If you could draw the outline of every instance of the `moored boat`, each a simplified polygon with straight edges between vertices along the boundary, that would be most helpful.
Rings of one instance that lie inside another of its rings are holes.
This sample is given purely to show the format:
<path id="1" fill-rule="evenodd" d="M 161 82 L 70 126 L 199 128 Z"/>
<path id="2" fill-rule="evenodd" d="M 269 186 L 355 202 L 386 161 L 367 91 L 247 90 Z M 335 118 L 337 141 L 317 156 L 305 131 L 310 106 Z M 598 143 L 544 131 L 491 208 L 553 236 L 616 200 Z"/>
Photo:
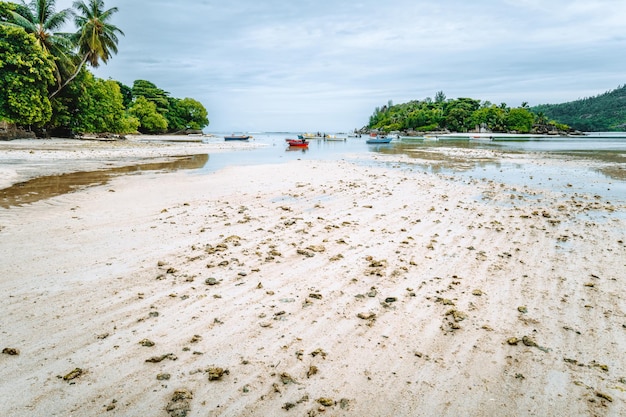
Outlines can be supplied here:
<path id="1" fill-rule="evenodd" d="M 289 146 L 292 147 L 308 147 L 308 141 L 304 139 L 285 139 Z"/>
<path id="2" fill-rule="evenodd" d="M 227 141 L 237 140 L 241 141 L 245 141 L 249 139 L 250 139 L 251 136 L 247 135 L 230 135 L 228 136 L 224 136 L 224 139 Z"/>
<path id="3" fill-rule="evenodd" d="M 393 138 L 394 137 L 386 136 L 370 136 L 366 141 L 367 144 L 386 144 L 391 142 Z"/>

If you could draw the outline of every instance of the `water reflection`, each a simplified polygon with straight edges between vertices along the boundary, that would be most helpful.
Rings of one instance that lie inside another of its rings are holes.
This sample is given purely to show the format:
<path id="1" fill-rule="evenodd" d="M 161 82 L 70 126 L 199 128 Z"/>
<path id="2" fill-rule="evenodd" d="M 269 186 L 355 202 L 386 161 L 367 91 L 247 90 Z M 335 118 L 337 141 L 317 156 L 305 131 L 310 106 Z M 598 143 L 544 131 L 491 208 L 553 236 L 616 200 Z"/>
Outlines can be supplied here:
<path id="1" fill-rule="evenodd" d="M 84 172 L 77 172 L 41 177 L 15 184 L 10 187 L 0 190 L 0 207 L 7 208 L 20 206 L 68 193 L 81 188 L 106 184 L 112 177 L 149 171 L 163 171 L 168 172 L 186 169 L 199 169 L 206 165 L 209 159 L 209 154 L 196 155 L 176 158 L 163 162 L 155 162 Z"/>

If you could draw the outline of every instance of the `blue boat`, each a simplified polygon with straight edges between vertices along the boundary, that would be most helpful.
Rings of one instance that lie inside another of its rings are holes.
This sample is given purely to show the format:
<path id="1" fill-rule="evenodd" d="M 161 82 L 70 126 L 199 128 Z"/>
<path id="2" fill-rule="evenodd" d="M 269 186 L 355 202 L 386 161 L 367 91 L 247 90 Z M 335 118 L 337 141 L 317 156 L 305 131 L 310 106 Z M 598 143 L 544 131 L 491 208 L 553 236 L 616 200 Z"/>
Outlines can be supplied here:
<path id="1" fill-rule="evenodd" d="M 224 139 L 227 141 L 234 141 L 232 140 L 244 141 L 248 140 L 251 136 L 247 135 L 232 135 L 228 136 L 224 136 Z"/>
<path id="2" fill-rule="evenodd" d="M 375 137 L 369 137 L 366 141 L 367 144 L 386 144 L 391 142 L 393 138 L 394 137 L 387 136 L 385 137 L 381 136 L 377 136 Z"/>

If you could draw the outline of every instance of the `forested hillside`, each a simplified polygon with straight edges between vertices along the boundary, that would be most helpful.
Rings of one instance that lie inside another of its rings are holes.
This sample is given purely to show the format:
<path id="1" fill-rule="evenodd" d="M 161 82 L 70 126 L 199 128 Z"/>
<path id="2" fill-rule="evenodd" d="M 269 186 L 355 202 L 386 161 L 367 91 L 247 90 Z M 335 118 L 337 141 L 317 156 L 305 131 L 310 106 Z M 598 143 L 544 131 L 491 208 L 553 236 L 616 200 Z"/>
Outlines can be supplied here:
<path id="1" fill-rule="evenodd" d="M 532 107 L 532 111 L 538 114 L 544 114 L 547 118 L 556 120 L 561 123 L 567 124 L 573 128 L 582 131 L 622 131 L 626 130 L 626 84 L 613 90 L 600 95 L 560 104 L 548 104 Z"/>

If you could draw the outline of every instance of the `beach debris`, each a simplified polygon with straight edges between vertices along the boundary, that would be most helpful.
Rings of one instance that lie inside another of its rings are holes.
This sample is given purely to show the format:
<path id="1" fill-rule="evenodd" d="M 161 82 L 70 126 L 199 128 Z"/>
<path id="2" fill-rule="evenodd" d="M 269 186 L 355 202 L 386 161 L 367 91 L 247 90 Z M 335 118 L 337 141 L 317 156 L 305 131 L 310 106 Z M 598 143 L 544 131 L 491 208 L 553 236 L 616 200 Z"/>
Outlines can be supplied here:
<path id="1" fill-rule="evenodd" d="M 168 373 L 158 373 L 156 377 L 157 380 L 169 380 L 171 377 L 172 376 Z"/>
<path id="2" fill-rule="evenodd" d="M 219 284 L 219 282 L 216 278 L 212 277 L 210 277 L 205 280 L 205 284 L 210 285 L 208 286 L 213 286 Z"/>
<path id="3" fill-rule="evenodd" d="M 13 356 L 19 355 L 20 353 L 19 349 L 15 348 L 5 347 L 2 351 L 3 354 L 5 354 Z"/>
<path id="4" fill-rule="evenodd" d="M 224 376 L 222 375 L 226 375 L 230 374 L 228 369 L 224 369 L 220 367 L 209 367 L 207 370 L 208 376 L 208 380 L 211 381 L 219 380 Z"/>
<path id="5" fill-rule="evenodd" d="M 538 347 L 538 345 L 534 339 L 529 336 L 523 336 L 522 341 L 525 346 L 534 347 Z"/>
<path id="6" fill-rule="evenodd" d="M 600 369 L 605 372 L 608 372 L 609 370 L 609 369 L 608 365 L 599 363 L 594 360 L 594 361 L 591 362 L 589 366 L 592 367 Z"/>
<path id="7" fill-rule="evenodd" d="M 454 306 L 455 304 L 452 300 L 439 297 L 437 297 L 435 301 L 444 305 L 447 305 Z"/>
<path id="8" fill-rule="evenodd" d="M 377 260 L 370 256 L 368 256 L 365 258 L 369 263 L 369 267 L 372 268 L 383 268 L 387 266 L 387 260 Z"/>
<path id="9" fill-rule="evenodd" d="M 476 289 L 472 291 L 472 295 L 477 296 L 482 296 L 483 294 L 482 290 L 478 289 Z"/>
<path id="10" fill-rule="evenodd" d="M 397 301 L 397 297 L 389 297 L 385 298 L 385 303 L 392 303 Z"/>
<path id="11" fill-rule="evenodd" d="M 320 300 L 321 298 L 322 300 L 322 294 L 316 293 L 310 293 L 309 296 L 311 298 Z"/>
<path id="12" fill-rule="evenodd" d="M 307 378 L 309 378 L 314 375 L 318 373 L 318 369 L 315 365 L 311 365 L 308 370 L 307 373 Z"/>
<path id="13" fill-rule="evenodd" d="M 326 249 L 324 246 L 320 245 L 309 245 L 311 246 L 306 247 L 306 249 L 311 251 L 320 253 L 326 251 Z"/>
<path id="14" fill-rule="evenodd" d="M 325 359 L 327 355 L 327 354 L 323 349 L 319 348 L 316 349 L 309 354 L 314 357 L 315 357 L 319 355 L 320 356 Z"/>
<path id="15" fill-rule="evenodd" d="M 376 318 L 376 314 L 372 312 L 362 312 L 357 314 L 357 317 L 364 320 L 373 320 Z"/>
<path id="16" fill-rule="evenodd" d="M 605 392 L 596 391 L 595 394 L 598 397 L 606 400 L 610 402 L 613 402 L 613 398 L 608 394 L 604 393 Z"/>
<path id="17" fill-rule="evenodd" d="M 511 337 L 507 339 L 507 343 L 510 345 L 514 346 L 518 344 L 520 341 L 521 340 L 516 337 Z"/>
<path id="18" fill-rule="evenodd" d="M 312 257 L 316 255 L 312 251 L 305 249 L 297 249 L 297 253 L 301 255 L 303 255 L 307 257 Z"/>
<path id="19" fill-rule="evenodd" d="M 285 372 L 282 372 L 280 376 L 281 382 L 285 385 L 287 385 L 293 383 L 297 383 L 297 382 L 292 376 Z"/>
<path id="20" fill-rule="evenodd" d="M 116 407 L 117 400 L 116 399 L 112 399 L 111 401 L 105 408 L 106 411 L 111 411 L 115 409 Z"/>
<path id="21" fill-rule="evenodd" d="M 166 410 L 171 417 L 187 417 L 191 409 L 191 401 L 190 401 L 193 397 L 192 392 L 186 389 L 177 389 L 174 393 L 171 400 L 166 406 Z"/>
<path id="22" fill-rule="evenodd" d="M 79 377 L 84 373 L 83 369 L 79 368 L 76 368 L 61 378 L 64 379 L 62 380 L 69 381 L 75 379 Z"/>
<path id="23" fill-rule="evenodd" d="M 517 311 L 523 314 L 524 314 L 528 312 L 528 308 L 525 306 L 518 306 Z"/>
<path id="24" fill-rule="evenodd" d="M 321 397 L 317 399 L 317 402 L 322 405 L 327 407 L 332 406 L 336 403 L 334 401 L 332 398 L 325 397 Z"/>
<path id="25" fill-rule="evenodd" d="M 467 314 L 461 311 L 454 309 L 450 309 L 444 314 L 447 316 L 452 316 L 455 322 L 460 322 L 466 319 L 467 318 Z"/>
<path id="26" fill-rule="evenodd" d="M 147 347 L 152 347 L 156 344 L 154 342 L 146 338 L 147 339 L 143 339 L 138 343 L 142 346 Z"/>
<path id="27" fill-rule="evenodd" d="M 190 339 L 190 343 L 196 343 L 202 340 L 202 336 L 196 334 Z M 216 321 L 217 319 L 214 319 L 214 323 Z"/>
<path id="28" fill-rule="evenodd" d="M 170 359 L 170 360 L 174 361 L 178 359 L 177 356 L 172 353 L 169 353 L 158 356 L 154 356 L 149 358 L 145 360 L 145 362 L 152 363 L 158 363 L 166 359 Z"/>

